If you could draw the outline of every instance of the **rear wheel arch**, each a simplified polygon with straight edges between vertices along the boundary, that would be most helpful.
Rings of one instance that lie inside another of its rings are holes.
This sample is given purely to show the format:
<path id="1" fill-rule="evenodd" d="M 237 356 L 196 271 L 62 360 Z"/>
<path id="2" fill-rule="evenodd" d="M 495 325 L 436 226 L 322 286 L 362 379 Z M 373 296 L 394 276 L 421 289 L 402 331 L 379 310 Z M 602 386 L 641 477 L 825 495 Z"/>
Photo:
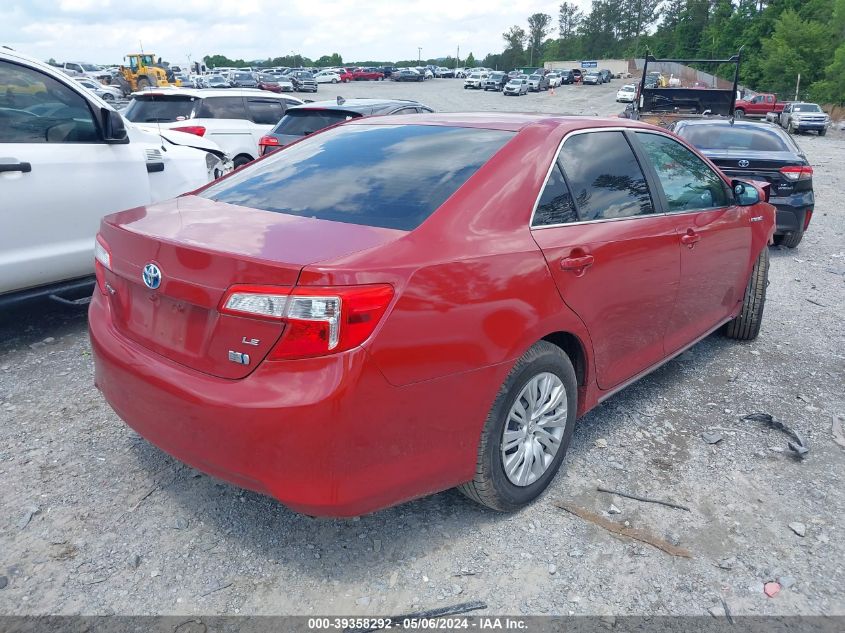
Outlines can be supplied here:
<path id="1" fill-rule="evenodd" d="M 236 168 L 244 165 L 254 160 L 254 157 L 246 153 L 240 153 L 233 158 L 233 164 Z"/>
<path id="2" fill-rule="evenodd" d="M 583 342 L 575 335 L 569 332 L 563 331 L 558 331 L 550 334 L 540 339 L 551 343 L 562 349 L 568 356 L 572 364 L 575 371 L 578 386 L 585 386 L 587 374 L 587 358 Z"/>

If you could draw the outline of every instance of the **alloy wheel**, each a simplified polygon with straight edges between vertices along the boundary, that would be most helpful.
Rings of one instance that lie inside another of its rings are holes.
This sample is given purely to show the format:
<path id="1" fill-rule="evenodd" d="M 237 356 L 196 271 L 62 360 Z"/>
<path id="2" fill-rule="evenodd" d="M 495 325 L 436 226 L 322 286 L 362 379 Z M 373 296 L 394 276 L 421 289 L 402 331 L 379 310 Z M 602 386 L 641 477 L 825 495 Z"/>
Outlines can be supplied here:
<path id="1" fill-rule="evenodd" d="M 567 420 L 567 401 L 566 390 L 560 377 L 550 372 L 542 372 L 533 377 L 522 389 L 511 407 L 504 428 L 501 445 L 502 462 L 506 476 L 512 484 L 522 487 L 529 486 L 542 476 L 552 463 L 560 447 Z"/>

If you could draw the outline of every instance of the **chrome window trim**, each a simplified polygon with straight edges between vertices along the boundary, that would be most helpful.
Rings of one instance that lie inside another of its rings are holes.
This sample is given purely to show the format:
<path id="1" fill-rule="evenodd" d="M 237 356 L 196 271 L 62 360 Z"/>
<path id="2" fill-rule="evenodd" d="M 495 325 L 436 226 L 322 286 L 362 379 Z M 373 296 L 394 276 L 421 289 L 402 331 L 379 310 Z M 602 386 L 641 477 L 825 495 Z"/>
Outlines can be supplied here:
<path id="1" fill-rule="evenodd" d="M 666 137 L 672 141 L 677 142 L 672 136 L 661 130 L 654 130 L 646 128 L 619 126 L 611 127 L 595 127 L 569 131 L 560 142 L 555 153 L 534 203 L 528 226 L 530 231 L 581 225 L 592 224 L 657 217 L 672 216 L 679 216 L 707 211 L 715 211 L 730 208 L 731 205 L 720 207 L 716 207 L 683 211 L 655 213 L 617 218 L 605 218 L 593 220 L 581 220 L 574 222 L 561 223 L 538 226 L 532 226 L 539 203 L 552 172 L 556 164 L 561 150 L 566 141 L 573 136 L 580 134 L 605 131 L 610 132 L 646 132 Z M 655 196 L 650 192 L 653 201 Z M 708 168 L 713 169 L 705 163 Z"/>

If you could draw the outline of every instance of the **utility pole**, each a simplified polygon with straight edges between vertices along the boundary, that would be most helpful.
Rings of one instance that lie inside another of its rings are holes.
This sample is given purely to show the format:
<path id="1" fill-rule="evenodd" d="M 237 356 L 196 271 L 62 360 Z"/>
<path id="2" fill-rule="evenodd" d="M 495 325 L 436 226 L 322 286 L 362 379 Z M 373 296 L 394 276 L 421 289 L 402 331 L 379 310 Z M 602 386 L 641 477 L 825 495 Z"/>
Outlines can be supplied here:
<path id="1" fill-rule="evenodd" d="M 418 64 L 422 63 L 421 62 L 421 47 L 418 47 Z"/>
<path id="2" fill-rule="evenodd" d="M 457 48 L 457 52 L 456 59 L 455 68 L 456 70 L 459 66 L 460 54 L 460 47 L 458 44 Z"/>
<path id="3" fill-rule="evenodd" d="M 799 97 L 799 92 L 801 77 L 800 73 L 799 72 L 797 79 L 794 101 L 798 101 Z"/>

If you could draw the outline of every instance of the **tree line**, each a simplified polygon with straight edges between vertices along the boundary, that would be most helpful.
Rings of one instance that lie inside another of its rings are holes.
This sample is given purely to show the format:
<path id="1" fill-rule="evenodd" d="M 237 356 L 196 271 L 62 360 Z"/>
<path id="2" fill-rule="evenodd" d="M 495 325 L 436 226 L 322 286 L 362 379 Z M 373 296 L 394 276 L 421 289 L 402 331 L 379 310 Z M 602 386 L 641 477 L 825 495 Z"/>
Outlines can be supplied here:
<path id="1" fill-rule="evenodd" d="M 561 2 L 557 16 L 537 12 L 527 18 L 526 27 L 514 25 L 502 35 L 505 44 L 503 52 L 489 55 L 482 62 L 485 66 L 508 69 L 555 60 L 643 57 L 648 49 L 656 57 L 690 59 L 725 59 L 743 49 L 740 77 L 743 84 L 758 91 L 776 92 L 784 98 L 793 98 L 799 73 L 801 80 L 798 97 L 839 104 L 845 103 L 845 0 L 594 0 L 586 13 L 574 2 Z"/>
<path id="2" fill-rule="evenodd" d="M 525 26 L 515 24 L 503 34 L 504 50 L 489 54 L 479 61 L 482 66 L 506 70 L 542 65 L 544 61 L 643 57 L 647 50 L 658 57 L 692 59 L 726 59 L 744 48 L 740 76 L 742 84 L 757 91 L 776 92 L 784 98 L 793 98 L 800 74 L 799 97 L 827 103 L 845 104 L 845 0 L 593 0 L 589 11 L 582 11 L 576 2 L 562 1 L 557 16 L 536 12 L 527 18 Z M 334 53 L 314 60 L 298 55 L 270 58 L 256 65 L 265 67 L 280 66 L 326 67 L 343 65 L 342 56 Z M 436 64 L 451 68 L 460 65 L 473 68 L 477 61 L 471 52 L 464 61 L 449 57 L 435 59 L 386 61 L 358 61 L 354 65 L 365 66 Z M 240 67 L 256 64 L 212 54 L 204 59 L 207 65 Z"/>

